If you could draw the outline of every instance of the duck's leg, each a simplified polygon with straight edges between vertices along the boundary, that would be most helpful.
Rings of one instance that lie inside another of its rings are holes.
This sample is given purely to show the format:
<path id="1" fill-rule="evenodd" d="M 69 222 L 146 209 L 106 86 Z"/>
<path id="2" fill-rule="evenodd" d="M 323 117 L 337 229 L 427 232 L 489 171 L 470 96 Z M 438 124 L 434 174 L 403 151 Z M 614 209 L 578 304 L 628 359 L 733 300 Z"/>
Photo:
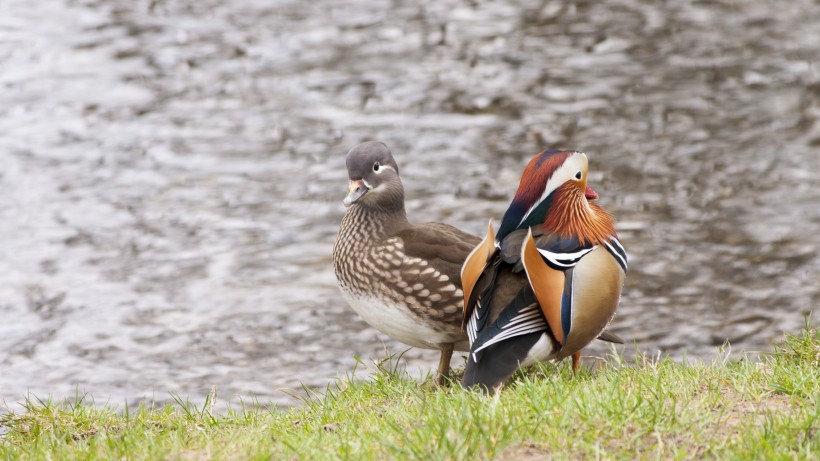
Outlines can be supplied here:
<path id="1" fill-rule="evenodd" d="M 574 373 L 577 373 L 579 369 L 581 360 L 581 351 L 576 351 L 578 352 L 573 353 L 571 357 L 572 357 L 572 369 Z"/>
<path id="2" fill-rule="evenodd" d="M 435 382 L 439 386 L 444 386 L 449 380 L 450 364 L 453 353 L 454 345 L 450 344 L 443 347 L 441 351 L 441 355 Z"/>

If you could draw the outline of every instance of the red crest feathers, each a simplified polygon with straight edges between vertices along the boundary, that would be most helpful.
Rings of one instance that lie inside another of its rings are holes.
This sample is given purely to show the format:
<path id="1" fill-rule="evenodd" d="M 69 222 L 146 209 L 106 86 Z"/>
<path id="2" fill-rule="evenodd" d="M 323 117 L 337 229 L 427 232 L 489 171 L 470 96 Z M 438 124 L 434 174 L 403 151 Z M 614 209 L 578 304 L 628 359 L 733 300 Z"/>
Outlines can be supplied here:
<path id="1" fill-rule="evenodd" d="M 573 153 L 568 151 L 564 152 L 551 153 L 544 151 L 532 157 L 524 170 L 514 201 L 527 207 L 532 206 L 540 197 L 549 179 L 555 171 Z"/>

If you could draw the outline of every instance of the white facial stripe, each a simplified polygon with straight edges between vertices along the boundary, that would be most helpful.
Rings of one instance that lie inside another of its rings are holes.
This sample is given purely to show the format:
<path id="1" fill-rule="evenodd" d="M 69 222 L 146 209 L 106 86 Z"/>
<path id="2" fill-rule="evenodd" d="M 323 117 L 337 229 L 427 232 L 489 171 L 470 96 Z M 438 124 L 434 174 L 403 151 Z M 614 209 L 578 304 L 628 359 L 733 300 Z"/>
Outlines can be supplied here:
<path id="1" fill-rule="evenodd" d="M 373 186 L 369 184 L 366 180 L 362 179 L 362 181 L 369 191 L 373 189 Z"/>
<path id="2" fill-rule="evenodd" d="M 575 174 L 579 171 L 586 172 L 588 165 L 587 157 L 582 152 L 573 152 L 565 161 L 553 174 L 547 182 L 545 189 L 541 196 L 528 210 L 519 222 L 519 226 L 527 219 L 531 212 L 549 196 L 553 192 L 564 183 L 570 180 L 577 181 Z"/>
<path id="3" fill-rule="evenodd" d="M 373 171 L 377 174 L 381 174 L 384 170 L 388 169 L 393 171 L 395 172 L 396 171 L 392 166 L 383 164 L 379 164 L 379 168 L 378 171 Z"/>

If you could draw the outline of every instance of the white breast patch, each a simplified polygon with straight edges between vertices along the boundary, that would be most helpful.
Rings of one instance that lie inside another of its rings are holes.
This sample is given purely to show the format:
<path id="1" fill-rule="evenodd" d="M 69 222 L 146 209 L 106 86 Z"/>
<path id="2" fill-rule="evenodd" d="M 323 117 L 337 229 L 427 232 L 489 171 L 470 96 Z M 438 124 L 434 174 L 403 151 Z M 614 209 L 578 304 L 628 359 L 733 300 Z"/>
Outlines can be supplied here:
<path id="1" fill-rule="evenodd" d="M 410 346 L 431 349 L 441 349 L 442 345 L 452 343 L 452 339 L 446 334 L 432 329 L 426 326 L 417 318 L 407 311 L 405 305 L 371 296 L 360 296 L 342 290 L 347 301 L 356 313 L 362 317 L 367 323 L 381 332 L 397 340 Z"/>

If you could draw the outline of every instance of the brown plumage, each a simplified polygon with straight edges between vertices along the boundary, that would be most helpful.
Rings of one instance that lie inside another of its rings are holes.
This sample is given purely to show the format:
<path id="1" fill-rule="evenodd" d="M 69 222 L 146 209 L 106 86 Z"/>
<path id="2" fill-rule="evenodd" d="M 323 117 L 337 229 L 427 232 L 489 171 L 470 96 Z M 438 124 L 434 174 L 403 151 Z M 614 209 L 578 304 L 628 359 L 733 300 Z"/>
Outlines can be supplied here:
<path id="1" fill-rule="evenodd" d="M 439 223 L 412 224 L 407 219 L 404 204 L 404 191 L 399 175 L 399 168 L 386 146 L 377 142 L 368 142 L 354 147 L 347 155 L 347 165 L 350 182 L 350 192 L 345 201 L 348 208 L 342 221 L 333 253 L 334 270 L 341 290 L 351 307 L 370 325 L 389 336 L 411 346 L 442 351 L 436 381 L 442 383 L 448 374 L 452 350 L 467 351 L 468 347 L 466 336 L 461 329 L 463 298 L 460 273 L 461 266 L 467 255 L 478 242 L 479 238 L 448 225 Z"/>

